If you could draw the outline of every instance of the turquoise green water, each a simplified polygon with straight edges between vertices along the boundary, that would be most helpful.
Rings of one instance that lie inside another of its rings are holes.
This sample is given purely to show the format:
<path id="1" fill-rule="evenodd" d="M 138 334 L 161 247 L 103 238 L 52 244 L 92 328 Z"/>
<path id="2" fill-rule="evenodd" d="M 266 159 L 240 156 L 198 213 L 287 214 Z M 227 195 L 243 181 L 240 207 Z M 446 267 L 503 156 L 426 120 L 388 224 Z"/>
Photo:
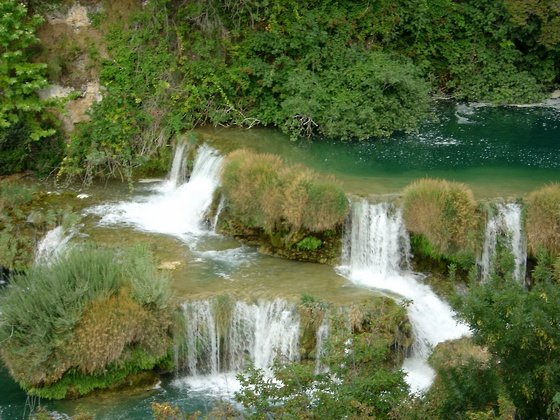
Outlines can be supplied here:
<path id="1" fill-rule="evenodd" d="M 289 162 L 303 163 L 318 170 L 336 175 L 342 182 L 348 192 L 360 194 L 375 194 L 398 193 L 402 188 L 415 179 L 425 177 L 443 178 L 468 183 L 479 198 L 494 197 L 524 196 L 532 190 L 552 181 L 560 181 L 560 108 L 515 108 L 471 107 L 446 103 L 434 108 L 434 121 L 426 122 L 417 133 L 396 135 L 392 138 L 367 142 L 303 141 L 295 143 L 278 133 L 267 130 L 209 129 L 201 131 L 202 137 L 224 152 L 244 146 L 258 151 L 281 154 Z"/>
<path id="2" fill-rule="evenodd" d="M 186 413 L 193 413 L 197 411 L 205 413 L 212 408 L 212 400 L 201 394 L 185 392 L 182 388 L 173 384 L 171 377 L 163 378 L 161 384 L 154 389 L 140 390 L 133 392 L 86 397 L 76 401 L 49 401 L 34 399 L 27 399 L 26 395 L 11 379 L 5 369 L 0 369 L 0 420 L 26 419 L 33 407 L 40 405 L 49 411 L 57 414 L 59 418 L 68 418 L 77 414 L 84 413 L 95 414 L 95 420 L 142 420 L 152 418 L 151 402 L 171 402 L 176 406 L 180 406 Z"/>

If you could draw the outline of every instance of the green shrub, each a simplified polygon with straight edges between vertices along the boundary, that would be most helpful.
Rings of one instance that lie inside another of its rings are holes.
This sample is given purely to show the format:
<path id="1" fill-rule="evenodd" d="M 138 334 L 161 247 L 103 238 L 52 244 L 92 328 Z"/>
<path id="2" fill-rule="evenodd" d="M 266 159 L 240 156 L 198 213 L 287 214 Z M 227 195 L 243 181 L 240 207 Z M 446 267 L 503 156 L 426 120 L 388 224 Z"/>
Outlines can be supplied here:
<path id="1" fill-rule="evenodd" d="M 498 393 L 500 389 L 498 376 L 490 360 L 490 354 L 484 349 L 471 343 L 468 338 L 441 343 L 436 347 L 429 359 L 437 374 L 434 383 L 426 395 L 426 403 L 434 408 L 437 418 L 449 419 L 454 418 L 469 418 L 466 413 L 473 412 L 482 412 L 491 411 L 497 405 Z"/>
<path id="2" fill-rule="evenodd" d="M 427 179 L 421 179 L 407 186 L 403 192 L 403 214 L 407 228 L 413 233 L 423 235 L 428 242 L 426 245 L 428 254 L 454 255 L 474 253 L 477 247 L 480 228 L 480 220 L 477 210 L 477 205 L 471 190 L 463 184 L 443 180 Z"/>
<path id="3" fill-rule="evenodd" d="M 529 252 L 533 255 L 537 255 L 540 247 L 556 255 L 560 254 L 560 184 L 556 183 L 544 187 L 531 193 L 527 198 L 527 208 L 526 223 L 527 239 Z"/>
<path id="4" fill-rule="evenodd" d="M 239 150 L 229 154 L 222 176 L 223 192 L 227 199 L 233 215 L 247 226 L 261 228 L 270 233 L 288 228 L 292 233 L 302 230 L 318 232 L 334 228 L 343 222 L 348 211 L 348 202 L 343 191 L 338 185 L 334 178 L 318 174 L 301 166 L 286 166 L 278 156 L 260 154 L 245 150 Z"/>
<path id="5" fill-rule="evenodd" d="M 144 250 L 136 249 L 123 253 L 117 253 L 113 250 L 85 247 L 70 251 L 66 256 L 50 266 L 41 265 L 33 267 L 24 275 L 18 276 L 0 298 L 0 340 L 2 344 L 0 355 L 14 378 L 25 390 L 36 389 L 55 384 L 69 372 L 97 376 L 104 373 L 106 368 L 113 363 L 125 363 L 129 357 L 129 349 L 136 347 L 154 359 L 161 359 L 167 354 L 169 343 L 167 331 L 170 324 L 170 317 L 167 307 L 169 293 L 165 279 L 157 274 Z"/>
<path id="6" fill-rule="evenodd" d="M 312 236 L 308 236 L 303 239 L 297 243 L 297 246 L 298 250 L 303 250 L 310 251 L 318 249 L 322 245 L 322 241 L 319 239 Z"/>

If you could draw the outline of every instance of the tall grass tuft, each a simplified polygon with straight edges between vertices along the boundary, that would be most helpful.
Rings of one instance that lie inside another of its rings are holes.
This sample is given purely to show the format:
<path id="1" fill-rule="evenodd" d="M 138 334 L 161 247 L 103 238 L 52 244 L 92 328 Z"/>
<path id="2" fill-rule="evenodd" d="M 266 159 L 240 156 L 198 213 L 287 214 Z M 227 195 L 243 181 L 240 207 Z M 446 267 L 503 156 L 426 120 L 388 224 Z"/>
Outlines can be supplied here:
<path id="1" fill-rule="evenodd" d="M 464 184 L 434 179 L 420 179 L 407 186 L 403 192 L 403 214 L 408 230 L 416 234 L 423 235 L 435 252 L 444 255 L 474 252 L 477 246 L 480 229 L 480 218 L 477 211 L 477 204 L 470 189 Z"/>
<path id="2" fill-rule="evenodd" d="M 555 255 L 560 255 L 560 183 L 555 183 L 550 185 L 543 187 L 531 193 L 527 198 L 526 229 L 529 252 L 534 256 L 538 254 L 539 249 L 543 249 Z"/>
<path id="3" fill-rule="evenodd" d="M 31 268 L 25 275 L 18 276 L 0 297 L 0 355 L 14 378 L 26 389 L 48 386 L 58 381 L 68 372 L 86 374 L 101 374 L 109 363 L 126 362 L 128 347 L 137 346 L 157 359 L 166 356 L 168 348 L 167 332 L 171 317 L 166 309 L 169 293 L 166 279 L 159 276 L 150 264 L 150 257 L 143 249 L 136 249 L 126 252 L 116 253 L 112 250 L 86 246 L 72 251 L 51 266 L 42 265 Z"/>
<path id="4" fill-rule="evenodd" d="M 257 153 L 246 150 L 238 150 L 229 155 L 223 173 L 223 192 L 227 199 L 233 216 L 249 227 L 263 228 L 268 233 L 287 230 L 294 232 L 305 230 L 313 232 L 319 232 L 334 228 L 343 222 L 348 212 L 348 202 L 344 192 L 333 177 L 321 175 L 300 165 L 288 166 L 277 156 Z"/>

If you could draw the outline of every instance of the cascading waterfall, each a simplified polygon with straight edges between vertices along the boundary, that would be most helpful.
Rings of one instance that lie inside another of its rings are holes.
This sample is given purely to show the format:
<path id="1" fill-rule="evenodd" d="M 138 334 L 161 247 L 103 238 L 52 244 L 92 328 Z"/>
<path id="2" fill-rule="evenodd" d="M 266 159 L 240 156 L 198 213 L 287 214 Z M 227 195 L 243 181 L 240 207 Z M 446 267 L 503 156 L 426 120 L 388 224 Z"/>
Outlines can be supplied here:
<path id="1" fill-rule="evenodd" d="M 227 394 L 238 389 L 239 385 L 233 376 L 245 368 L 250 360 L 255 367 L 268 372 L 276 357 L 285 362 L 299 360 L 299 346 L 300 320 L 295 305 L 284 300 L 278 299 L 271 301 L 262 300 L 257 303 L 236 302 L 226 310 L 227 316 L 215 301 L 196 301 L 183 304 L 183 312 L 185 319 L 185 350 L 183 355 L 176 358 L 189 375 L 177 381 L 191 388 L 205 389 L 206 393 L 214 387 L 220 393 Z"/>
<path id="2" fill-rule="evenodd" d="M 498 240 L 501 239 L 514 259 L 514 268 L 512 274 L 513 279 L 523 283 L 525 277 L 527 253 L 526 243 L 522 228 L 521 205 L 514 203 L 498 203 L 495 208 L 495 212 L 488 220 L 485 233 L 485 238 L 482 256 L 480 261 L 483 281 L 487 281 L 493 273 L 493 265 L 497 250 Z"/>
<path id="3" fill-rule="evenodd" d="M 202 145 L 198 150 L 191 175 L 188 181 L 178 186 L 173 185 L 172 179 L 163 183 L 158 187 L 153 195 L 138 197 L 132 201 L 108 204 L 95 207 L 89 211 L 102 216 L 100 225 L 126 224 L 131 225 L 140 230 L 171 235 L 186 240 L 209 231 L 203 222 L 205 215 L 212 201 L 214 192 L 219 184 L 219 175 L 223 159 L 215 150 L 206 145 Z M 174 162 L 183 160 L 184 147 L 177 146 Z M 173 169 L 172 173 L 180 171 Z"/>
<path id="4" fill-rule="evenodd" d="M 289 361 L 299 360 L 299 317 L 295 305 L 280 299 L 271 301 L 262 301 L 252 304 L 240 301 L 234 303 L 227 320 L 219 321 L 218 308 L 208 301 L 196 301 L 183 304 L 183 311 L 186 322 L 186 351 L 184 363 L 190 376 L 204 374 L 215 375 L 221 372 L 237 372 L 246 367 L 249 359 L 257 368 L 268 370 L 276 357 Z"/>
<path id="5" fill-rule="evenodd" d="M 385 291 L 411 301 L 407 308 L 415 337 L 412 354 L 404 362 L 403 369 L 407 375 L 406 379 L 413 393 L 420 392 L 430 387 L 434 377 L 434 371 L 427 363 L 427 359 L 433 347 L 442 341 L 459 338 L 470 333 L 468 327 L 454 319 L 454 313 L 447 303 L 438 298 L 428 286 L 419 282 L 418 276 L 409 270 L 410 247 L 409 240 L 402 218 L 402 213 L 399 209 L 388 203 L 372 204 L 365 200 L 352 203 L 351 224 L 346 232 L 343 256 L 343 264 L 339 270 L 353 283 Z"/>
<path id="6" fill-rule="evenodd" d="M 180 185 L 185 181 L 186 175 L 185 155 L 185 151 L 188 151 L 187 142 L 178 142 L 176 146 L 171 168 L 169 174 L 168 185 L 171 189 L 175 188 Z"/>
<path id="7" fill-rule="evenodd" d="M 49 265 L 59 257 L 60 257 L 67 248 L 68 243 L 75 233 L 71 230 L 67 231 L 63 226 L 58 226 L 47 232 L 37 245 L 37 248 L 35 256 L 35 264 L 42 264 Z"/>

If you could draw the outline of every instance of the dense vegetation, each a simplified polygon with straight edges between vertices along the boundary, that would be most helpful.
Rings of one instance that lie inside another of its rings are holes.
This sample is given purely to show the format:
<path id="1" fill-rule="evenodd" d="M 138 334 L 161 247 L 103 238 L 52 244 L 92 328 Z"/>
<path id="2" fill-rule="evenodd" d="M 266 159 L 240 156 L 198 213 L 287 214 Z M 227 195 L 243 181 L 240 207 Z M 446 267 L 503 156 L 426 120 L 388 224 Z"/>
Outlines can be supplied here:
<path id="1" fill-rule="evenodd" d="M 53 119 L 46 111 L 46 104 L 40 101 L 37 90 L 46 86 L 47 82 L 44 72 L 46 65 L 31 62 L 31 49 L 39 42 L 34 33 L 42 18 L 37 15 L 29 16 L 27 8 L 17 0 L 1 0 L 0 5 L 0 171 L 0 176 L 28 169 L 32 169 L 47 174 L 59 161 L 61 152 L 60 137 L 55 134 Z"/>
<path id="2" fill-rule="evenodd" d="M 106 38 L 103 45 L 92 45 L 88 54 L 101 69 L 101 83 L 106 89 L 103 102 L 93 106 L 91 123 L 83 124 L 71 138 L 62 167 L 62 174 L 90 179 L 96 176 L 120 176 L 130 180 L 135 168 L 158 160 L 170 136 L 207 124 L 254 126 L 276 126 L 295 138 L 308 136 L 363 140 L 414 129 L 427 116 L 430 94 L 443 94 L 459 100 L 475 100 L 499 103 L 538 101 L 559 83 L 558 6 L 553 2 L 526 3 L 516 0 L 454 2 L 450 0 L 381 2 L 287 1 L 266 1 L 226 2 L 215 0 L 199 0 L 187 3 L 164 0 L 153 0 L 144 5 L 126 2 L 129 18 L 110 20 L 111 16 L 95 15 L 94 24 L 104 21 L 112 22 L 100 27 Z M 53 133 L 46 121 L 45 107 L 37 99 L 35 90 L 45 85 L 44 66 L 33 63 L 30 48 L 36 40 L 32 33 L 39 21 L 13 0 L 4 0 L 3 26 L 15 30 L 3 31 L 2 52 L 8 54 L 2 62 L 2 111 L 0 132 L 7 165 L 0 165 L 5 172 L 51 167 L 58 156 L 47 137 Z M 42 154 L 41 146 L 49 143 L 51 153 Z M 101 58 L 99 49 L 106 49 L 110 59 Z M 41 1 L 33 1 L 31 6 L 41 11 Z M 107 14 L 117 6 L 107 5 Z"/>
<path id="3" fill-rule="evenodd" d="M 0 356 L 14 379 L 30 394 L 51 398 L 77 397 L 95 389 L 115 386 L 131 375 L 150 369 L 167 358 L 171 341 L 168 330 L 171 322 L 168 304 L 169 292 L 167 283 L 156 271 L 145 251 L 137 249 L 125 253 L 87 247 L 75 249 L 51 265 L 37 265 L 29 269 L 26 274 L 17 276 L 0 297 L 0 343 Z"/>

